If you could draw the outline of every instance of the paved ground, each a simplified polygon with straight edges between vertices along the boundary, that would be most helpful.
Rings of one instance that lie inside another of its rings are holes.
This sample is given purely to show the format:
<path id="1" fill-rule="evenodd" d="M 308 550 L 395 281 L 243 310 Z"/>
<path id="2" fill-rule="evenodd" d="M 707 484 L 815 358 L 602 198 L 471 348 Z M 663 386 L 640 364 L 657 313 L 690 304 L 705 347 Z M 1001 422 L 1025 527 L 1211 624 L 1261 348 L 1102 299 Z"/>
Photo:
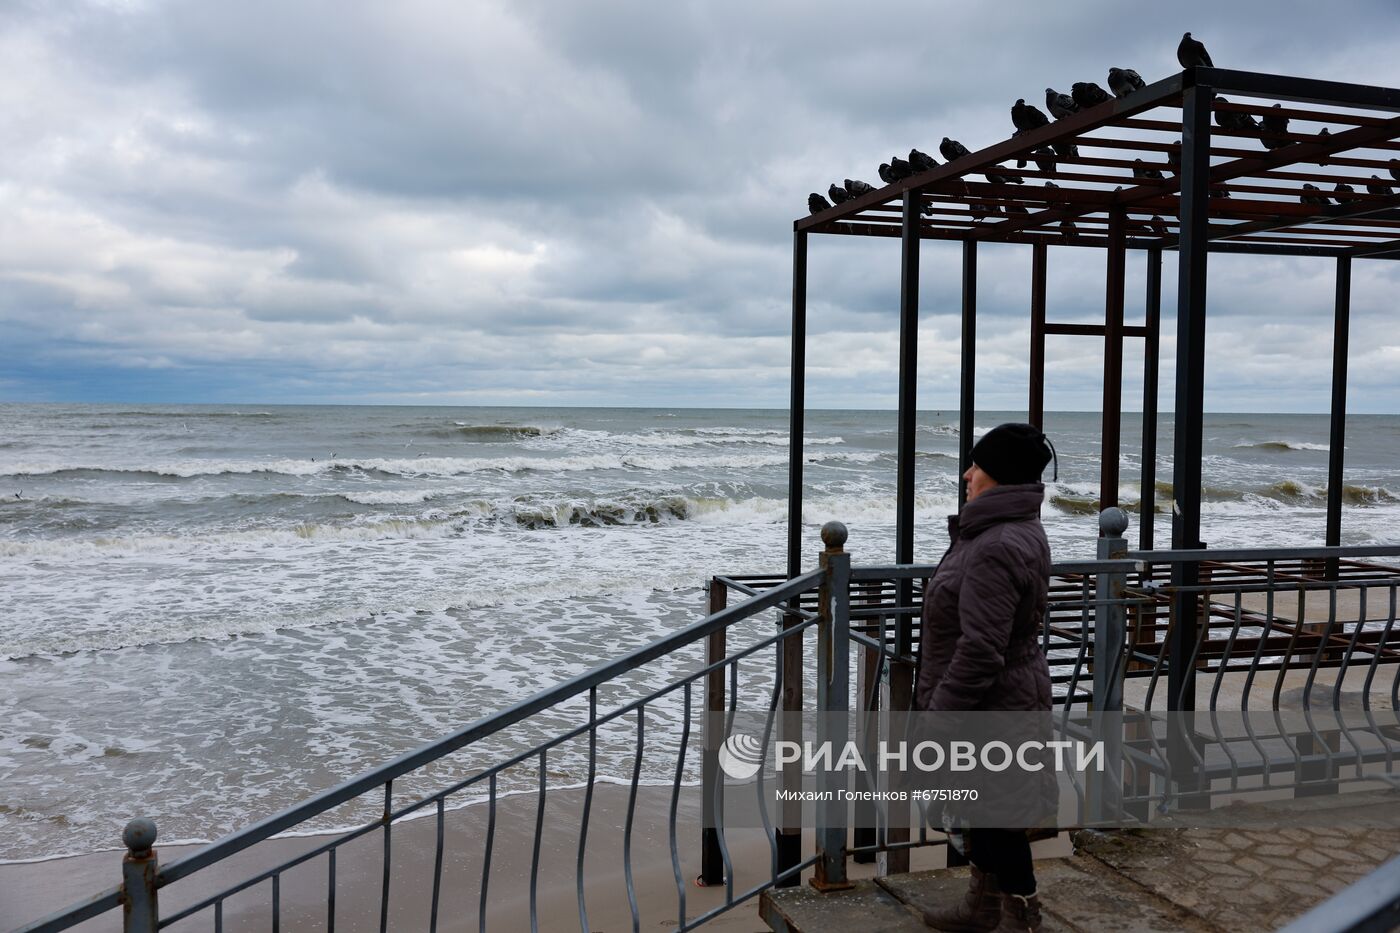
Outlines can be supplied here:
<path id="1" fill-rule="evenodd" d="M 1048 931 L 1142 931 L 1146 933 L 1274 930 L 1400 853 L 1400 792 L 1390 791 L 1232 807 L 1193 818 L 1190 825 L 1111 833 L 1079 832 L 1073 856 L 1036 862 Z M 966 869 L 944 869 L 862 881 L 849 892 L 822 896 L 809 888 L 785 890 L 763 900 L 762 914 L 774 929 L 805 933 L 832 930 L 901 933 L 926 930 L 918 917 L 927 906 L 958 897 L 966 886 Z"/>

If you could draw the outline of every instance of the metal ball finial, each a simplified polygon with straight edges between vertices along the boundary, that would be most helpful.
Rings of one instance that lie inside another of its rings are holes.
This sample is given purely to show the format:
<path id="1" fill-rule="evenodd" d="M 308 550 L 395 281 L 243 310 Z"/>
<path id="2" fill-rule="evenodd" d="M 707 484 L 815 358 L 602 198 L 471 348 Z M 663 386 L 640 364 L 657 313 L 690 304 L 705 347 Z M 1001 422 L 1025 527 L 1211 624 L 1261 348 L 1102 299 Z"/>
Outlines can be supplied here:
<path id="1" fill-rule="evenodd" d="M 841 549 L 847 541 L 848 535 L 847 527 L 839 521 L 830 521 L 821 526 L 821 537 L 824 544 L 830 549 Z"/>
<path id="2" fill-rule="evenodd" d="M 123 841 L 133 856 L 144 857 L 155 843 L 157 836 L 157 826 L 153 820 L 144 817 L 131 820 L 123 830 Z"/>
<path id="3" fill-rule="evenodd" d="M 1129 518 L 1125 511 L 1117 507 L 1111 507 L 1101 511 L 1099 518 L 1100 531 L 1102 536 L 1115 537 L 1121 537 L 1127 530 L 1129 523 Z"/>

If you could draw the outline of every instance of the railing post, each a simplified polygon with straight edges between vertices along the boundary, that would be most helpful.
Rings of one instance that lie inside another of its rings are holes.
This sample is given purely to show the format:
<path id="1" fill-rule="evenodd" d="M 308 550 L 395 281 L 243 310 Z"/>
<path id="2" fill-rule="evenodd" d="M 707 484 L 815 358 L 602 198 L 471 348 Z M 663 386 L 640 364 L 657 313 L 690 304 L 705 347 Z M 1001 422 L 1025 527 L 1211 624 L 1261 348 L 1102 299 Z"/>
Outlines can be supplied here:
<path id="1" fill-rule="evenodd" d="M 1098 573 L 1096 578 L 1093 647 L 1093 735 L 1104 742 L 1106 770 L 1089 772 L 1088 786 L 1090 822 L 1101 823 L 1112 819 L 1120 812 L 1122 799 L 1122 722 L 1124 665 L 1122 661 L 1127 623 L 1124 602 L 1126 575 L 1119 571 Z M 1126 555 L 1127 541 L 1124 535 L 1129 523 L 1127 514 L 1121 508 L 1111 507 L 1100 512 L 1097 556 L 1099 560 L 1121 559 Z"/>
<path id="2" fill-rule="evenodd" d="M 848 788 L 848 775 L 834 766 L 849 740 L 849 632 L 850 610 L 850 557 L 843 550 L 848 533 L 843 523 L 832 521 L 822 526 L 821 537 L 826 546 L 819 559 L 824 574 L 820 594 L 817 670 L 818 748 L 830 747 L 832 751 L 828 766 L 817 770 L 816 842 L 818 858 L 812 885 L 822 891 L 850 888 L 846 873 L 847 837 L 847 802 L 839 792 Z"/>
<path id="3" fill-rule="evenodd" d="M 714 668 L 706 677 L 703 729 L 701 873 L 696 882 L 702 886 L 720 885 L 724 882 L 723 860 L 719 839 L 722 800 L 717 793 L 720 783 L 718 755 L 723 740 L 725 697 L 724 668 Z M 706 641 L 706 667 L 718 664 L 726 655 L 726 631 L 722 628 L 709 635 Z M 710 616 L 722 610 L 727 606 L 727 587 L 717 578 L 712 578 L 708 585 L 708 607 Z"/>
<path id="4" fill-rule="evenodd" d="M 122 876 L 123 933 L 156 933 L 159 923 L 158 896 L 156 882 L 158 870 L 158 858 L 153 846 L 157 836 L 157 825 L 149 818 L 138 818 L 129 822 L 123 832 L 123 840 L 128 850 L 123 859 Z"/>

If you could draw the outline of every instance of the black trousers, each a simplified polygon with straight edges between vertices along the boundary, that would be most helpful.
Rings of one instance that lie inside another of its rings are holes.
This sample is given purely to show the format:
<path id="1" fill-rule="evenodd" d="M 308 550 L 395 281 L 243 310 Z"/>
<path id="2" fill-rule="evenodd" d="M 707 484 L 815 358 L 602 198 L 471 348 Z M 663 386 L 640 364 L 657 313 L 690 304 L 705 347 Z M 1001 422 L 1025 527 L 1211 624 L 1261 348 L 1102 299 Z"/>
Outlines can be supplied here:
<path id="1" fill-rule="evenodd" d="M 982 871 L 997 876 L 1001 890 L 1010 894 L 1029 895 L 1036 892 L 1036 884 L 1032 866 L 1030 843 L 1024 829 L 986 829 L 972 828 L 967 831 L 968 859 Z"/>

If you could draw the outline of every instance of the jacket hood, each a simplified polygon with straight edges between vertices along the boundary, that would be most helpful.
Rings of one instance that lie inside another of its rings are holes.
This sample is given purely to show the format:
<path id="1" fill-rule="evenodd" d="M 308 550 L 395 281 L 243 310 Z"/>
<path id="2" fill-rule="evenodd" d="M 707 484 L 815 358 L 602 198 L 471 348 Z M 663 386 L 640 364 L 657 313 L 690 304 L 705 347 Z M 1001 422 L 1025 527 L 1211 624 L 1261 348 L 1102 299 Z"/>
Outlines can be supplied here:
<path id="1" fill-rule="evenodd" d="M 963 507 L 960 513 L 949 517 L 950 537 L 973 537 L 995 524 L 1011 521 L 1025 521 L 1039 518 L 1040 510 L 1044 500 L 1045 484 L 1037 482 L 1027 484 L 999 485 L 987 490 Z"/>

